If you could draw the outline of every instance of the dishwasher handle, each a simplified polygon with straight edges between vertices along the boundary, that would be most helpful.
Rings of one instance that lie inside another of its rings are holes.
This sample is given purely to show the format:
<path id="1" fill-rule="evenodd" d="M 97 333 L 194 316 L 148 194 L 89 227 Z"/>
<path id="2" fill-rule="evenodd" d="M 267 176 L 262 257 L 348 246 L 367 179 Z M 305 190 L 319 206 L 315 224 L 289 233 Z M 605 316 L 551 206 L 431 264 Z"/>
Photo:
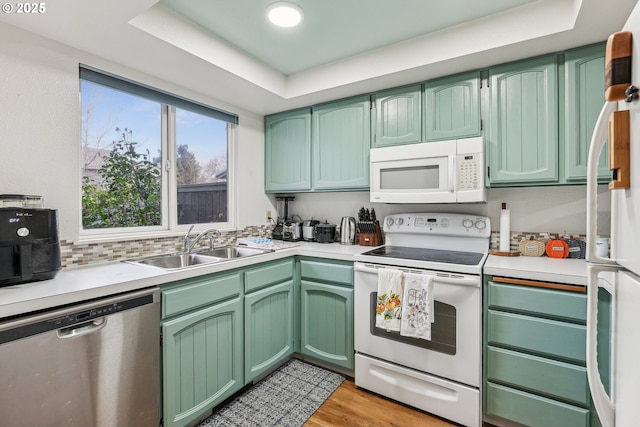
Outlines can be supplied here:
<path id="1" fill-rule="evenodd" d="M 106 325 L 107 321 L 106 316 L 101 318 L 95 319 L 79 324 L 74 325 L 70 327 L 60 328 L 57 333 L 58 338 L 63 339 L 69 339 L 78 337 L 90 334 L 96 332 L 101 329 Z"/>

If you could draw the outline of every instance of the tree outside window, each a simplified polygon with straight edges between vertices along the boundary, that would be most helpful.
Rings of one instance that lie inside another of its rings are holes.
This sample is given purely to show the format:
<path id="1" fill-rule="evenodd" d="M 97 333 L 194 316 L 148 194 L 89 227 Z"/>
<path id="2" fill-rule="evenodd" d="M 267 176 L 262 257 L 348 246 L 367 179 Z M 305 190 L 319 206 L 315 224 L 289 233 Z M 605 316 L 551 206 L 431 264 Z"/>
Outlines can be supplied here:
<path id="1" fill-rule="evenodd" d="M 82 212 L 83 230 L 95 229 L 124 230 L 129 228 L 150 227 L 170 228 L 174 225 L 206 223 L 224 223 L 228 221 L 227 149 L 229 126 L 233 125 L 224 120 L 176 107 L 81 79 L 82 121 Z M 175 197 L 169 197 L 167 191 L 175 191 Z M 168 200 L 176 200 L 173 206 L 168 205 Z"/>

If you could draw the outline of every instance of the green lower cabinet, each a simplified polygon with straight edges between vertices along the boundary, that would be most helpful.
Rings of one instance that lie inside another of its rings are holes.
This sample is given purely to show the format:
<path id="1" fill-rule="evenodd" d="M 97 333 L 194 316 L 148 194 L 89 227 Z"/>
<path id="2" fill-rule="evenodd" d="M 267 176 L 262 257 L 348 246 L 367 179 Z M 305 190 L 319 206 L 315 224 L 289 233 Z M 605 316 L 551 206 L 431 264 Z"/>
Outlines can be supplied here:
<path id="1" fill-rule="evenodd" d="M 586 357 L 585 351 L 586 345 L 586 327 L 584 326 L 547 319 L 489 310 L 487 315 L 488 321 L 487 339 L 490 344 L 494 343 L 498 345 L 505 346 L 539 355 L 557 358 L 561 360 L 577 363 L 586 363 Z"/>
<path id="2" fill-rule="evenodd" d="M 486 354 L 487 380 L 514 386 L 533 393 L 537 393 L 551 398 L 562 399 L 570 403 L 585 406 L 589 406 L 589 390 L 587 380 L 586 368 L 584 367 L 545 358 L 499 348 L 489 347 Z"/>
<path id="3" fill-rule="evenodd" d="M 533 394 L 487 382 L 486 393 L 486 414 L 496 416 L 531 427 L 589 427 L 590 410 L 574 406 Z"/>
<path id="4" fill-rule="evenodd" d="M 301 286 L 301 313 L 302 317 L 301 334 L 301 353 L 348 369 L 354 369 L 353 330 L 353 290 L 338 286 L 302 281 Z"/>
<path id="5" fill-rule="evenodd" d="M 293 280 L 289 279 L 285 282 L 245 295 L 245 381 L 249 382 L 284 361 L 292 354 L 294 349 L 293 324 Z"/>
<path id="6" fill-rule="evenodd" d="M 586 371 L 586 296 L 583 287 L 505 278 L 485 277 L 483 374 L 484 420 L 498 426 L 518 424 L 534 427 L 594 427 L 600 425 L 591 400 Z M 598 335 L 599 361 L 602 367 L 609 368 L 608 331 L 610 314 L 606 304 L 601 304 L 600 326 Z M 608 374 L 602 376 L 608 384 Z"/>
<path id="7" fill-rule="evenodd" d="M 298 262 L 301 277 L 300 332 L 300 353 L 349 370 L 354 370 L 353 311 L 353 262 L 324 261 L 316 259 L 303 259 Z"/>
<path id="8" fill-rule="evenodd" d="M 187 425 L 197 419 L 242 388 L 244 384 L 243 377 L 242 303 L 238 296 L 230 300 L 212 305 L 163 322 L 161 326 L 163 337 L 163 398 L 164 426 L 170 427 Z"/>

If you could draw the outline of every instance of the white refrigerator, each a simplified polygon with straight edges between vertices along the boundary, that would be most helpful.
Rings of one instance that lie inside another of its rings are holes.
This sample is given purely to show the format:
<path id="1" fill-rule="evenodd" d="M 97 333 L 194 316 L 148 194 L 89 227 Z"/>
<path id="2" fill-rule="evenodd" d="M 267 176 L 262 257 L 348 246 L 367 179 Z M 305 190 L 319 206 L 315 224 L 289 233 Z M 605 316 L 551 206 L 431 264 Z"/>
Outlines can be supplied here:
<path id="1" fill-rule="evenodd" d="M 640 425 L 640 100 L 635 95 L 629 103 L 625 100 L 605 103 L 592 137 L 589 155 L 587 194 L 587 258 L 589 270 L 587 326 L 587 370 L 590 388 L 595 407 L 603 427 L 634 427 Z M 629 168 L 623 167 L 616 178 L 628 173 L 629 183 L 628 188 L 611 189 L 611 218 L 610 257 L 601 257 L 596 255 L 595 243 L 598 232 L 596 224 L 597 200 L 597 159 L 613 126 L 617 142 L 625 139 L 616 137 L 624 133 L 624 127 L 629 128 Z M 604 283 L 610 284 L 607 288 L 611 294 L 611 340 L 610 344 L 611 366 L 611 381 L 609 395 L 605 391 L 597 366 L 597 327 L 598 287 Z M 622 31 L 632 32 L 630 84 L 640 86 L 640 4 L 637 3 Z M 614 111 L 628 111 L 628 126 L 623 125 L 620 129 L 615 128 L 616 123 L 608 121 Z M 621 76 L 614 75 L 612 81 Z"/>

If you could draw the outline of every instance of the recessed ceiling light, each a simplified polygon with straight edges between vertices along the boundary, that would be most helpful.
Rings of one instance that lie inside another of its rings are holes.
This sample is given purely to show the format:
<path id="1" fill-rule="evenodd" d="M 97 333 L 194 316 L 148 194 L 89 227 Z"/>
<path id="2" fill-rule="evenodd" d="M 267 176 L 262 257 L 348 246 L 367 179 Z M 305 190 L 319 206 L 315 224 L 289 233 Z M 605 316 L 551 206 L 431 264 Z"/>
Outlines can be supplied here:
<path id="1" fill-rule="evenodd" d="M 267 7 L 266 12 L 268 18 L 274 25 L 287 28 L 295 26 L 301 23 L 303 18 L 303 13 L 301 8 L 295 4 L 287 2 L 276 2 Z"/>

